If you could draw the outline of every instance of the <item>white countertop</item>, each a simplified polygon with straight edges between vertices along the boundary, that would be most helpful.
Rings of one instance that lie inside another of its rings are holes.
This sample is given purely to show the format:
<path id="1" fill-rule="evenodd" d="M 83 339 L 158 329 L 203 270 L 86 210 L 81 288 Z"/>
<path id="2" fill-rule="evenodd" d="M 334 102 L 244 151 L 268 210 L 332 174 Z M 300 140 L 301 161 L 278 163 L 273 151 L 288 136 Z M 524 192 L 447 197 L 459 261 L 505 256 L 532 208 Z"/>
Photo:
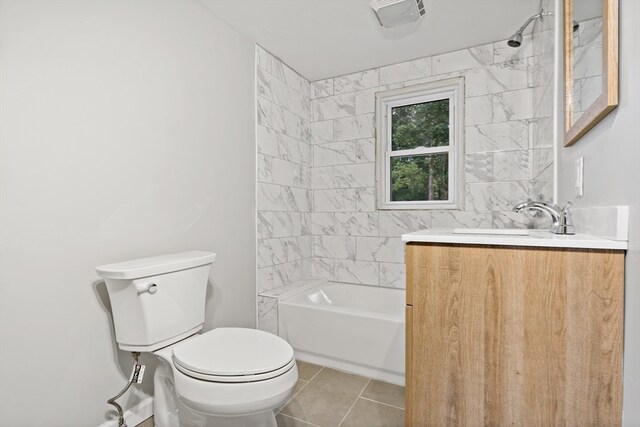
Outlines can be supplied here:
<path id="1" fill-rule="evenodd" d="M 497 234 L 490 234 L 492 230 L 469 229 L 466 233 L 459 229 L 446 229 L 428 229 L 402 235 L 402 241 L 409 242 L 442 243 L 484 245 L 524 246 L 533 247 L 551 247 L 597 249 L 627 250 L 627 241 L 607 239 L 585 234 L 565 235 L 557 235 L 545 230 L 526 230 L 529 235 Z M 509 234 L 509 230 L 498 230 Z"/>

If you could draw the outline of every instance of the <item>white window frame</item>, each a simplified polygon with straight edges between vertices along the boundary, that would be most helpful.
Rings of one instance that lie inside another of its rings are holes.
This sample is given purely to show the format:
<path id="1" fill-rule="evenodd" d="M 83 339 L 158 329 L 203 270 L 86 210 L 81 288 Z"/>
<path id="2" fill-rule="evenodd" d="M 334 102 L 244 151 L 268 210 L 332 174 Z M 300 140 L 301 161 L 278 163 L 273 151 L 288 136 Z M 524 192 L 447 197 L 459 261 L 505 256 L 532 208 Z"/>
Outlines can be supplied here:
<path id="1" fill-rule="evenodd" d="M 463 149 L 464 109 L 464 78 L 460 77 L 397 89 L 388 90 L 376 93 L 376 159 L 377 167 L 376 180 L 378 209 L 455 209 L 462 208 L 463 192 L 463 165 L 464 153 Z M 436 201 L 391 201 L 390 165 L 391 157 L 433 154 L 435 153 L 448 153 L 449 180 L 448 185 L 448 200 Z M 414 149 L 391 151 L 391 109 L 400 106 L 435 101 L 449 98 L 449 145 L 444 147 L 419 147 Z"/>

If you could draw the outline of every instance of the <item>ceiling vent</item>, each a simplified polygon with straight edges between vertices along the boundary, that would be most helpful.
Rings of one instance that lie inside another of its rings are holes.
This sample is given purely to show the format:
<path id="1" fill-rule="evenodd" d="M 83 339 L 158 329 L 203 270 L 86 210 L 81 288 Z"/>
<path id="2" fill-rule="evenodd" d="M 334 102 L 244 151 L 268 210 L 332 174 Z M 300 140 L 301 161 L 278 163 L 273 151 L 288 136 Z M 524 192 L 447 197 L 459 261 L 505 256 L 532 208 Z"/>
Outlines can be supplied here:
<path id="1" fill-rule="evenodd" d="M 380 25 L 387 28 L 390 28 L 410 23 L 416 21 L 425 14 L 425 9 L 423 0 L 372 0 L 370 6 L 375 14 Z"/>

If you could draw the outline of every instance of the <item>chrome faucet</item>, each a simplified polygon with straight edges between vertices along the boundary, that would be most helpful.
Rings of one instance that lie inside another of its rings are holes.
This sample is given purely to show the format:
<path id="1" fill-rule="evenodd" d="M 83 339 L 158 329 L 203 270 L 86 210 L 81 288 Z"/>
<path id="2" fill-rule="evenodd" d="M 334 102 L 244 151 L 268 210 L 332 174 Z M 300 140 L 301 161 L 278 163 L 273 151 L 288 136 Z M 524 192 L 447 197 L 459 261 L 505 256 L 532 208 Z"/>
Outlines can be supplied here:
<path id="1" fill-rule="evenodd" d="M 513 209 L 514 212 L 521 212 L 524 210 L 534 210 L 546 213 L 552 219 L 552 224 L 550 232 L 555 234 L 570 235 L 575 234 L 575 229 L 573 225 L 570 210 L 571 203 L 570 202 L 563 208 L 561 208 L 554 203 L 536 202 L 529 200 L 518 204 Z"/>

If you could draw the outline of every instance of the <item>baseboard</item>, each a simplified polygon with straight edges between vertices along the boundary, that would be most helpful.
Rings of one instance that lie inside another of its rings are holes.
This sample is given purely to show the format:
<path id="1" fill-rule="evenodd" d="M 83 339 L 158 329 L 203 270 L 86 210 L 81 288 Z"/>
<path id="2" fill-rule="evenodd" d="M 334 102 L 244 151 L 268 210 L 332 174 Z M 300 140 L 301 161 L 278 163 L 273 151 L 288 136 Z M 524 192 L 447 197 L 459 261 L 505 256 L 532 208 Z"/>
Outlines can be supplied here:
<path id="1" fill-rule="evenodd" d="M 125 411 L 124 415 L 126 423 L 128 427 L 134 427 L 141 423 L 153 415 L 153 397 L 148 397 L 137 405 Z M 118 427 L 118 419 L 116 418 L 106 421 L 97 427 Z"/>
<path id="2" fill-rule="evenodd" d="M 361 365 L 324 356 L 306 352 L 294 350 L 295 356 L 297 360 L 331 368 L 345 372 L 355 374 L 405 387 L 405 377 L 404 372 L 393 372 L 379 368 L 374 368 Z"/>

